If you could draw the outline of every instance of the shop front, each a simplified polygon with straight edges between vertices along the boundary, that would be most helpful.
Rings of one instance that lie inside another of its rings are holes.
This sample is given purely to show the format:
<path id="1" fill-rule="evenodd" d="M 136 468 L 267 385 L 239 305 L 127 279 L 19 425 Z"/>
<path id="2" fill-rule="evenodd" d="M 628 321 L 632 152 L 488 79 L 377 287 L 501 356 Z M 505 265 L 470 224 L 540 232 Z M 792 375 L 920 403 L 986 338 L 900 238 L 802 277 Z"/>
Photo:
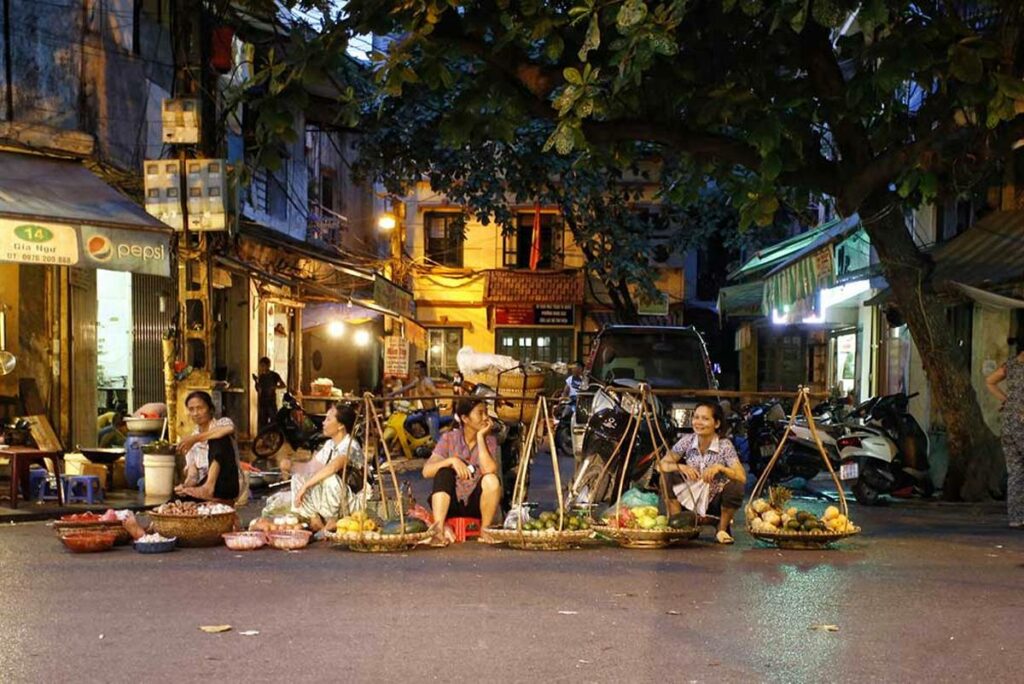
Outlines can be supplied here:
<path id="1" fill-rule="evenodd" d="M 720 290 L 719 312 L 742 324 L 736 335 L 736 349 L 740 357 L 740 389 L 746 391 L 790 391 L 798 385 L 808 385 L 819 392 L 835 392 L 859 400 L 871 395 L 874 387 L 877 356 L 873 342 L 878 323 L 873 312 L 862 305 L 872 294 L 870 245 L 856 217 L 835 221 L 758 252 L 729 278 L 741 281 Z"/>
<path id="2" fill-rule="evenodd" d="M 151 382 L 163 366 L 158 343 L 174 308 L 171 275 L 172 231 L 76 161 L 4 151 L 0 153 L 0 305 L 8 315 L 7 345 L 18 360 L 14 372 L 0 379 L 0 395 L 19 397 L 17 410 L 47 412 L 63 444 L 97 444 L 97 415 L 101 406 L 131 409 L 148 401 L 162 401 L 162 381 Z"/>

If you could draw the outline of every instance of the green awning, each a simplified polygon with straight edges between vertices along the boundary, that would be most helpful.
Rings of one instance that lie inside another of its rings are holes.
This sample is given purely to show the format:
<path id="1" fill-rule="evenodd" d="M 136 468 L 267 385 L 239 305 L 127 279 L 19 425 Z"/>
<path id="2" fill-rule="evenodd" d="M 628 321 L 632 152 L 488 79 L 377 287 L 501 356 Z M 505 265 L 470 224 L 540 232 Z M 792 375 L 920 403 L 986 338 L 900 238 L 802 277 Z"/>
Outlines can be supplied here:
<path id="1" fill-rule="evenodd" d="M 722 287 L 719 292 L 717 305 L 720 315 L 734 317 L 758 317 L 762 315 L 762 306 L 764 287 L 764 281 L 756 280 L 751 282 Z"/>
<path id="2" fill-rule="evenodd" d="M 807 313 L 816 310 L 817 295 L 821 290 L 835 286 L 837 279 L 837 267 L 835 255 L 835 244 L 862 230 L 859 217 L 855 214 L 849 218 L 828 223 L 816 229 L 814 238 L 799 249 L 790 250 L 786 258 L 780 261 L 766 274 L 762 310 L 765 315 L 770 315 L 772 311 L 786 312 L 793 308 Z M 856 257 L 866 258 L 868 250 L 854 250 Z M 854 264 L 844 264 L 843 271 Z M 867 239 L 865 234 L 862 241 L 865 245 Z"/>
<path id="3" fill-rule="evenodd" d="M 738 269 L 728 275 L 727 280 L 743 280 L 755 275 L 761 275 L 766 271 L 773 268 L 794 255 L 801 253 L 830 229 L 842 222 L 838 218 L 805 232 L 759 250 Z"/>

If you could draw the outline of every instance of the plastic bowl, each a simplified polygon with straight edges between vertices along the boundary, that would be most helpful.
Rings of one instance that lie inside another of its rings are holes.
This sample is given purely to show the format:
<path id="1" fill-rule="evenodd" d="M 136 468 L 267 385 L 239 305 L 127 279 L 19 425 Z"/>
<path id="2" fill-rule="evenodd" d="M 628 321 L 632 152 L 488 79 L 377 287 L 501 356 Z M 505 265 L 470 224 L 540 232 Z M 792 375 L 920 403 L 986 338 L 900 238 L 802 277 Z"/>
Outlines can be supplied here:
<path id="1" fill-rule="evenodd" d="M 267 538 L 263 532 L 253 531 L 243 531 L 226 533 L 221 535 L 229 549 L 237 551 L 246 551 L 259 549 L 267 544 Z"/>
<path id="2" fill-rule="evenodd" d="M 275 548 L 285 550 L 292 550 L 304 548 L 308 545 L 312 532 L 307 530 L 288 530 L 286 531 L 277 531 L 265 533 L 269 544 Z"/>
<path id="3" fill-rule="evenodd" d="M 61 535 L 60 539 L 66 548 L 75 553 L 89 553 L 110 550 L 117 538 L 117 533 L 113 532 L 93 530 L 84 530 L 80 531 L 70 531 Z"/>
<path id="4" fill-rule="evenodd" d="M 170 538 L 166 541 L 158 542 L 134 542 L 134 548 L 138 553 L 151 554 L 164 553 L 172 551 L 176 548 L 177 538 Z"/>

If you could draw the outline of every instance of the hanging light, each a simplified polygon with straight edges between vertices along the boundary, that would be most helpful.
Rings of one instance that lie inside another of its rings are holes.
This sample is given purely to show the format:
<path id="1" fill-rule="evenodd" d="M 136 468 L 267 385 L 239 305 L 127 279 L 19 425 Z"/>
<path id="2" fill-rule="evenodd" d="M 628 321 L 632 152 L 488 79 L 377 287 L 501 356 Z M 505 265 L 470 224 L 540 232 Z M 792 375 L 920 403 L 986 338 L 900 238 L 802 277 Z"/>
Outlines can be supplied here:
<path id="1" fill-rule="evenodd" d="M 328 325 L 328 333 L 331 337 L 338 338 L 344 334 L 345 330 L 345 323 L 340 320 L 333 320 Z"/>
<path id="2" fill-rule="evenodd" d="M 354 341 L 357 346 L 361 347 L 365 347 L 370 343 L 371 337 L 370 333 L 367 330 L 362 329 L 355 331 L 354 337 Z"/>

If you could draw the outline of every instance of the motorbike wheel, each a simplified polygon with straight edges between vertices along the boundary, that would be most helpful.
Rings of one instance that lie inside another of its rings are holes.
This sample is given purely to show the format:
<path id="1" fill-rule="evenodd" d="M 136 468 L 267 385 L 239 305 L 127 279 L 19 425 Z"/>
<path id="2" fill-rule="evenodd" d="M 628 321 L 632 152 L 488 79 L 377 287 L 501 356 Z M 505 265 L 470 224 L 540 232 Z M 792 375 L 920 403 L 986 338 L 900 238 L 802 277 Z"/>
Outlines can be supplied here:
<path id="1" fill-rule="evenodd" d="M 252 450 L 255 455 L 260 458 L 270 458 L 280 450 L 284 443 L 284 434 L 278 430 L 272 430 L 257 435 L 252 444 Z"/>
<path id="2" fill-rule="evenodd" d="M 880 493 L 869 486 L 864 480 L 863 475 L 857 479 L 853 487 L 853 492 L 856 499 L 859 504 L 867 506 L 872 506 L 877 504 L 880 498 Z"/>
<path id="3" fill-rule="evenodd" d="M 566 426 L 556 429 L 555 436 L 556 451 L 558 456 L 566 458 L 574 458 L 571 427 Z"/>
<path id="4" fill-rule="evenodd" d="M 588 493 L 585 503 L 601 503 L 606 500 L 611 492 L 611 485 L 615 470 L 611 468 L 605 469 L 605 460 L 596 454 L 588 464 L 587 471 L 579 481 L 580 483 L 577 491 L 582 492 L 585 488 Z M 579 499 L 578 504 L 585 502 Z"/>

